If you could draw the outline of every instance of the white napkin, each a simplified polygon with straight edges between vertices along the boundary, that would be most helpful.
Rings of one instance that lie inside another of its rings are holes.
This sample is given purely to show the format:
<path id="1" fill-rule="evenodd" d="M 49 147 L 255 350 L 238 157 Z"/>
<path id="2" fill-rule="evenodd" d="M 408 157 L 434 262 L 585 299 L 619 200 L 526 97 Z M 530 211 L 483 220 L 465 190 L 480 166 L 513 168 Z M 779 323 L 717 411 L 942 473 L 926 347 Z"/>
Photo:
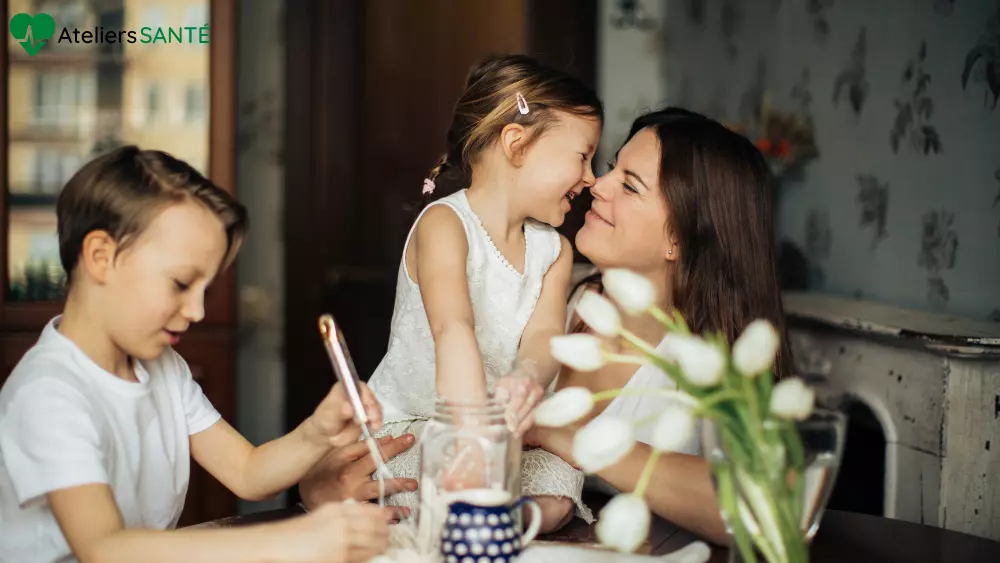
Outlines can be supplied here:
<path id="1" fill-rule="evenodd" d="M 669 554 L 661 556 L 637 555 L 567 546 L 530 546 L 517 558 L 517 563 L 564 563 L 569 560 L 578 563 L 705 563 L 710 558 L 711 550 L 705 543 L 697 541 Z"/>

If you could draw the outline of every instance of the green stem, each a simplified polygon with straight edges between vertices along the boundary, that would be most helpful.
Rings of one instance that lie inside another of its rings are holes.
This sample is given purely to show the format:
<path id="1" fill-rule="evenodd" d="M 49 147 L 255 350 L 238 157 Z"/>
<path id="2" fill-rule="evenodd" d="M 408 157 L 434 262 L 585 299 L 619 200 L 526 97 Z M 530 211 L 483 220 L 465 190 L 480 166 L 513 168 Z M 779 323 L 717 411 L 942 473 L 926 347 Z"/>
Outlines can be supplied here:
<path id="1" fill-rule="evenodd" d="M 644 365 L 649 363 L 649 359 L 647 357 L 628 354 L 618 354 L 605 352 L 604 356 L 608 361 L 626 364 L 631 364 Z"/>
<path id="2" fill-rule="evenodd" d="M 620 396 L 654 395 L 676 399 L 692 407 L 697 407 L 698 401 L 689 395 L 680 391 L 663 388 L 627 388 L 625 389 L 610 389 L 594 393 L 592 396 L 594 402 L 611 399 Z"/>
<path id="3" fill-rule="evenodd" d="M 723 402 L 739 400 L 743 397 L 739 393 L 733 390 L 726 390 L 704 397 L 699 403 L 694 414 L 697 416 L 706 416 L 713 406 Z"/>
<path id="4" fill-rule="evenodd" d="M 737 495 L 731 468 L 725 465 L 716 465 L 714 469 L 716 477 L 719 504 L 726 521 L 727 526 L 733 536 L 739 551 L 745 563 L 756 563 L 757 559 L 752 546 L 751 539 L 746 526 L 742 520 L 738 507 Z"/>
<path id="5" fill-rule="evenodd" d="M 641 351 L 649 356 L 653 356 L 658 357 L 655 347 L 654 347 L 627 329 L 622 328 L 620 334 L 624 339 Z"/>
<path id="6" fill-rule="evenodd" d="M 647 489 L 650 480 L 657 461 L 661 454 L 660 450 L 654 448 L 645 465 L 641 474 L 634 493 L 637 496 L 642 497 Z"/>
<path id="7" fill-rule="evenodd" d="M 669 315 L 659 307 L 654 305 L 649 310 L 650 315 L 663 324 L 667 328 L 669 332 L 678 332 L 679 328 L 676 323 L 674 318 Z"/>

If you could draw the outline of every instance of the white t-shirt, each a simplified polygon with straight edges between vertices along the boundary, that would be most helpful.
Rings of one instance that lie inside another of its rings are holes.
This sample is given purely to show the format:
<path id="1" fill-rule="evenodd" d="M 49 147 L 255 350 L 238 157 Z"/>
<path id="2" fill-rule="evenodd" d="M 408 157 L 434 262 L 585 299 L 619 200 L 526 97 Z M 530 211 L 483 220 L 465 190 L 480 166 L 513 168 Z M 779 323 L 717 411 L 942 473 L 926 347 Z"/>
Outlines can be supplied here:
<path id="1" fill-rule="evenodd" d="M 192 377 L 186 362 L 169 347 L 156 361 L 135 363 L 136 382 L 125 381 L 100 368 L 73 343 L 56 330 L 57 317 L 46 326 L 36 344 L 24 355 L 0 391 L 0 563 L 76 562 L 46 500 L 46 492 L 91 483 L 105 483 L 111 487 L 127 528 L 174 528 L 181 513 L 188 486 L 190 469 L 189 436 L 209 428 L 221 418 Z"/>
<path id="2" fill-rule="evenodd" d="M 634 421 L 644 420 L 648 422 L 635 428 L 635 440 L 649 445 L 652 441 L 652 433 L 655 425 L 649 422 L 658 414 L 676 404 L 677 399 L 652 394 L 636 395 L 621 394 L 613 399 L 597 417 L 614 416 Z M 676 389 L 676 383 L 660 369 L 650 364 L 640 365 L 622 389 L 657 388 Z M 568 333 L 573 329 L 572 324 L 576 306 L 585 291 L 589 288 L 581 284 L 569 298 L 565 328 Z M 699 419 L 696 423 L 696 430 L 685 444 L 678 451 L 686 454 L 701 455 L 701 444 L 700 440 L 702 425 Z M 587 487 L 595 489 L 611 494 L 620 492 L 596 476 L 588 476 L 585 482 Z M 662 339 L 656 350 L 662 355 L 666 355 L 665 343 Z M 576 274 L 580 280 L 586 275 Z"/>

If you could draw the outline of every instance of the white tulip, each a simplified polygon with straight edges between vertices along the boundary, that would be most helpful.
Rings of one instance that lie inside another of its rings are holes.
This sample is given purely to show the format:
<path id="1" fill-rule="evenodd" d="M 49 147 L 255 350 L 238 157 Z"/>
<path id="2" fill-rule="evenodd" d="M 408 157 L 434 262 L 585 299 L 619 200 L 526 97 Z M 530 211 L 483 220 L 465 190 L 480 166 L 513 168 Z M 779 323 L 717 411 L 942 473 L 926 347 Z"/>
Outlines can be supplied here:
<path id="1" fill-rule="evenodd" d="M 550 351 L 554 359 L 578 371 L 587 372 L 594 371 L 605 365 L 606 361 L 600 342 L 595 336 L 586 334 L 573 334 L 551 337 L 550 342 Z"/>
<path id="2" fill-rule="evenodd" d="M 696 430 L 696 421 L 690 408 L 678 403 L 667 406 L 657 419 L 653 428 L 651 446 L 661 451 L 668 452 L 682 452 L 687 450 Z"/>
<path id="3" fill-rule="evenodd" d="M 726 360 L 718 348 L 698 336 L 685 335 L 677 333 L 668 333 L 664 339 L 662 348 L 666 350 L 668 358 L 676 362 L 687 379 L 697 387 L 708 387 L 718 384 L 722 379 L 726 365 Z"/>
<path id="4" fill-rule="evenodd" d="M 602 282 L 605 290 L 619 305 L 626 314 L 633 315 L 641 314 L 654 305 L 656 297 L 656 291 L 653 285 L 647 278 L 632 271 L 624 269 L 609 269 L 603 273 Z"/>
<path id="5" fill-rule="evenodd" d="M 754 377 L 768 370 L 773 365 L 780 343 L 780 336 L 771 323 L 763 319 L 757 319 L 749 324 L 735 342 L 732 349 L 732 356 L 735 367 L 743 374 L 749 377 Z"/>
<path id="6" fill-rule="evenodd" d="M 607 505 L 601 510 L 596 527 L 596 534 L 601 544 L 612 548 L 620 552 L 629 553 L 635 552 L 648 537 L 651 519 L 648 507 L 642 498 L 631 494 L 619 494 L 609 501 Z"/>
<path id="7" fill-rule="evenodd" d="M 567 387 L 540 403 L 534 412 L 534 420 L 537 425 L 545 427 L 561 427 L 576 421 L 589 413 L 593 406 L 593 394 L 589 389 L 582 387 Z"/>
<path id="8" fill-rule="evenodd" d="M 785 419 L 802 421 L 809 417 L 814 407 L 815 393 L 799 378 L 789 378 L 781 381 L 773 388 L 770 403 L 770 410 L 775 416 Z"/>
<path id="9" fill-rule="evenodd" d="M 596 333 L 609 337 L 617 336 L 621 330 L 621 319 L 618 311 L 611 301 L 594 291 L 586 291 L 581 297 L 576 306 L 575 311 L 587 325 L 591 327 Z"/>
<path id="10" fill-rule="evenodd" d="M 578 431 L 574 437 L 573 446 L 573 457 L 585 473 L 591 474 L 596 473 L 614 464 L 631 451 L 635 444 L 633 424 L 622 418 L 609 415 L 605 415 L 595 419 Z"/>
<path id="11" fill-rule="evenodd" d="M 657 563 L 706 563 L 711 557 L 712 552 L 710 547 L 705 543 L 701 541 L 694 541 L 686 546 L 667 555 L 661 557 Z"/>

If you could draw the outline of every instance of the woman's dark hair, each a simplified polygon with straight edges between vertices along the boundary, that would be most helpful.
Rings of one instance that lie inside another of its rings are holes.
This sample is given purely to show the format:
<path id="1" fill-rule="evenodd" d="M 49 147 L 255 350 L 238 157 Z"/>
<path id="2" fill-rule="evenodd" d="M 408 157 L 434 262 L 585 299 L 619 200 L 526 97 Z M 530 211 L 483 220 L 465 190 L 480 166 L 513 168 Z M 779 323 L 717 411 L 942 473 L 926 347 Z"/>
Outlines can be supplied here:
<path id="1" fill-rule="evenodd" d="M 557 121 L 556 111 L 603 121 L 603 105 L 595 92 L 578 79 L 563 71 L 543 65 L 535 59 L 525 55 L 506 55 L 487 58 L 474 67 L 468 75 L 464 92 L 456 103 L 451 124 L 447 132 L 445 153 L 430 171 L 428 179 L 436 183 L 432 198 L 437 199 L 467 187 L 471 182 L 471 167 L 481 152 L 497 141 L 503 128 L 510 123 L 520 123 L 529 130 L 532 140 L 536 139 Z M 518 104 L 519 93 L 528 109 L 526 114 L 520 113 Z"/>
<path id="2" fill-rule="evenodd" d="M 790 375 L 793 368 L 786 334 L 783 309 L 778 280 L 772 218 L 773 178 L 769 167 L 761 154 L 748 139 L 697 113 L 672 107 L 642 115 L 634 121 L 625 143 L 642 130 L 651 129 L 657 136 L 660 149 L 660 186 L 669 211 L 669 224 L 680 251 L 672 282 L 674 307 L 683 314 L 693 333 L 722 332 L 731 344 L 751 321 L 760 318 L 770 321 L 782 335 L 782 344 L 775 366 L 775 375 L 779 378 Z"/>

